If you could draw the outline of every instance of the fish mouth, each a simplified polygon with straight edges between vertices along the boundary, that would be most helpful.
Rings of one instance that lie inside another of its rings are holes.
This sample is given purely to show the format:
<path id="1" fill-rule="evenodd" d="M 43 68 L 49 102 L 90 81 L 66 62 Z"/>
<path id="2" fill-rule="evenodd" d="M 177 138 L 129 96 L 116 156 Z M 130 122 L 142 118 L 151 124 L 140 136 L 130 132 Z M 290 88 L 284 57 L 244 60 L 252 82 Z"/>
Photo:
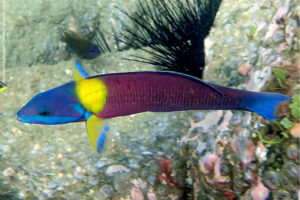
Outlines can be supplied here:
<path id="1" fill-rule="evenodd" d="M 21 122 L 27 122 L 24 120 L 24 116 L 23 118 L 22 116 L 18 111 L 17 114 L 17 120 Z"/>
<path id="2" fill-rule="evenodd" d="M 21 122 L 28 123 L 28 120 L 26 120 L 26 116 L 22 114 L 20 113 L 22 113 L 20 109 L 17 113 L 17 120 Z"/>
<path id="3" fill-rule="evenodd" d="M 18 116 L 17 115 L 17 120 L 23 122 L 22 118 Z"/>

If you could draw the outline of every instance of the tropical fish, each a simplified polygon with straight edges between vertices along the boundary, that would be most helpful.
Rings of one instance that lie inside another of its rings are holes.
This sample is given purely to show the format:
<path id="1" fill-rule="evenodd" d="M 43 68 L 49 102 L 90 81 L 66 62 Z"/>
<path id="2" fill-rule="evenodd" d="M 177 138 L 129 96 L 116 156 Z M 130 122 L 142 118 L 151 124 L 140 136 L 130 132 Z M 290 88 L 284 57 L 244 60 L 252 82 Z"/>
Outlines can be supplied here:
<path id="1" fill-rule="evenodd" d="M 96 31 L 90 33 L 86 36 L 83 36 L 76 33 L 70 32 L 64 32 L 63 42 L 64 41 L 65 41 L 67 45 L 67 47 L 77 54 L 80 58 L 87 59 L 93 59 L 104 53 L 109 52 L 110 50 L 103 33 L 98 29 L 94 30 Z"/>
<path id="2" fill-rule="evenodd" d="M 3 90 L 7 89 L 7 85 L 4 83 L 0 81 L 0 92 L 5 91 Z"/>
<path id="3" fill-rule="evenodd" d="M 105 138 L 105 132 L 109 130 L 103 127 L 102 123 L 103 119 L 111 118 L 149 111 L 152 112 L 165 112 L 189 110 L 241 110 L 254 112 L 269 120 L 276 120 L 275 111 L 278 104 L 286 100 L 291 100 L 291 97 L 276 93 L 268 93 L 254 92 L 228 88 L 205 82 L 197 78 L 188 75 L 172 72 L 159 72 L 155 71 L 135 72 L 106 74 L 90 77 L 85 73 L 77 61 L 76 66 L 78 70 L 75 71 L 75 81 L 70 82 L 36 95 L 22 108 L 17 113 L 19 120 L 26 123 L 41 124 L 45 124 L 50 125 L 86 121 L 87 126 L 87 130 L 92 146 L 100 152 Z"/>

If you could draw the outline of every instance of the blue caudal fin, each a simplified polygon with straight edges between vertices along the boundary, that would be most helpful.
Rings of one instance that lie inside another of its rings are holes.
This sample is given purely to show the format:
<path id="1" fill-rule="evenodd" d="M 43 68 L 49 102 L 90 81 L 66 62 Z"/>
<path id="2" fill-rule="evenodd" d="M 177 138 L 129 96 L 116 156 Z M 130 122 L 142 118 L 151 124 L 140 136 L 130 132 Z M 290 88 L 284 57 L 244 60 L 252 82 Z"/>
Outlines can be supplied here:
<path id="1" fill-rule="evenodd" d="M 248 110 L 256 113 L 268 120 L 277 120 L 279 119 L 275 116 L 276 108 L 278 105 L 280 103 L 287 100 L 292 100 L 292 98 L 278 93 L 268 93 L 250 92 L 245 99 L 245 104 L 246 110 Z"/>

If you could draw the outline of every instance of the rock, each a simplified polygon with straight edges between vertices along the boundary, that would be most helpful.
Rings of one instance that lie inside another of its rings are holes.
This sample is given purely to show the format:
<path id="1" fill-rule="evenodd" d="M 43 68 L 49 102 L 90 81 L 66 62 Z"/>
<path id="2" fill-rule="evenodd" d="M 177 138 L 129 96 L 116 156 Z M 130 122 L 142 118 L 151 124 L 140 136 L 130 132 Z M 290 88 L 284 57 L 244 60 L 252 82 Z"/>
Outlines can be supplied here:
<path id="1" fill-rule="evenodd" d="M 103 185 L 100 189 L 101 194 L 106 198 L 111 198 L 113 195 L 113 188 L 109 185 Z"/>
<path id="2" fill-rule="evenodd" d="M 257 144 L 257 146 L 255 152 L 256 156 L 260 162 L 262 162 L 266 160 L 267 158 L 267 148 L 264 146 L 262 141 L 259 141 Z"/>
<path id="3" fill-rule="evenodd" d="M 203 112 L 198 112 L 194 114 L 193 114 L 192 118 L 194 122 L 199 122 L 200 121 L 205 117 L 205 113 Z"/>
<path id="4" fill-rule="evenodd" d="M 220 120 L 223 115 L 224 112 L 219 110 L 217 111 L 212 111 L 206 114 L 206 115 L 203 120 L 202 120 L 198 122 L 192 121 L 191 124 L 191 129 L 193 129 L 197 127 L 202 127 L 204 132 L 205 131 L 206 131 L 214 125 Z"/>
<path id="5" fill-rule="evenodd" d="M 5 177 L 10 176 L 11 176 L 17 173 L 15 171 L 12 167 L 9 167 L 5 169 L 2 174 L 4 175 L 2 176 L 7 176 Z"/>
<path id="6" fill-rule="evenodd" d="M 140 190 L 134 187 L 131 189 L 131 196 L 132 200 L 144 200 L 143 192 Z"/>
<path id="7" fill-rule="evenodd" d="M 157 200 L 157 198 L 155 194 L 156 193 L 148 192 L 147 195 L 147 199 L 150 200 Z"/>
<path id="8" fill-rule="evenodd" d="M 55 181 L 51 181 L 49 182 L 48 183 L 48 189 L 51 189 L 52 190 L 57 188 L 58 186 L 58 185 Z"/>
<path id="9" fill-rule="evenodd" d="M 296 163 L 292 162 L 287 162 L 289 163 L 286 163 L 284 168 L 284 172 L 287 177 L 292 183 L 297 184 L 299 183 L 299 167 Z"/>
<path id="10" fill-rule="evenodd" d="M 281 190 L 274 191 L 273 195 L 273 199 L 276 200 L 282 200 L 289 199 L 293 199 L 289 193 L 290 192 L 288 192 L 284 190 L 280 189 Z"/>
<path id="11" fill-rule="evenodd" d="M 122 165 L 112 165 L 108 167 L 105 173 L 107 176 L 112 176 L 117 173 L 123 173 L 121 172 L 129 173 L 130 171 L 129 169 Z"/>
<path id="12" fill-rule="evenodd" d="M 121 174 L 117 175 L 119 176 L 114 176 L 113 182 L 113 186 L 116 191 L 123 196 L 126 196 L 130 194 L 130 189 L 128 188 L 131 188 L 130 176 L 128 174 L 124 174 L 125 173 Z"/>
<path id="13" fill-rule="evenodd" d="M 273 190 L 278 188 L 280 185 L 279 178 L 277 172 L 273 171 L 270 171 L 264 174 L 264 181 L 267 187 Z"/>
<path id="14" fill-rule="evenodd" d="M 299 158 L 299 150 L 296 144 L 292 144 L 288 147 L 287 152 L 287 154 L 288 158 L 292 160 L 297 160 L 295 159 Z"/>

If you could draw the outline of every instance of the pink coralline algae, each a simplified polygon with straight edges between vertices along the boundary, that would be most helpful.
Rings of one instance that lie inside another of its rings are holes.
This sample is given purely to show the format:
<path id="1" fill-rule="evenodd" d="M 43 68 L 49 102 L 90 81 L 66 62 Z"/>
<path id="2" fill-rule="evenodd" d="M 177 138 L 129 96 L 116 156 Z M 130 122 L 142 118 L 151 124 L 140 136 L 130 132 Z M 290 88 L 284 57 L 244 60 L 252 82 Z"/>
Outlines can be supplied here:
<path id="1" fill-rule="evenodd" d="M 267 198 L 269 195 L 269 190 L 262 184 L 260 180 L 256 183 L 258 184 L 253 188 L 251 192 L 251 197 L 252 195 L 253 200 L 263 200 L 267 199 Z"/>

